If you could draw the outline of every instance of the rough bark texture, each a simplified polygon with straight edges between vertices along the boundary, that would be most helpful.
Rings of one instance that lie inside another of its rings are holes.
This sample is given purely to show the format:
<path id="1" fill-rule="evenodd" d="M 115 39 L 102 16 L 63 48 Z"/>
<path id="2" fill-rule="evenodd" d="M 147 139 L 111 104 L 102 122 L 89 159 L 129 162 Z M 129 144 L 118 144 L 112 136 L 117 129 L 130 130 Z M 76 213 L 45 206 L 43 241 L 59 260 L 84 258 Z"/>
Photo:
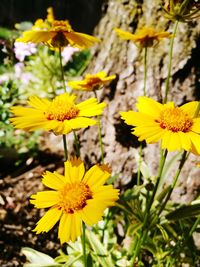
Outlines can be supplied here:
<path id="1" fill-rule="evenodd" d="M 105 161 L 109 163 L 114 173 L 119 174 L 118 185 L 122 184 L 135 183 L 136 179 L 137 166 L 134 154 L 139 145 L 137 138 L 130 134 L 130 127 L 124 124 L 119 115 L 119 111 L 127 111 L 131 109 L 135 109 L 135 103 L 138 96 L 143 95 L 143 50 L 131 42 L 120 40 L 112 29 L 116 27 L 132 32 L 144 26 L 152 26 L 159 30 L 173 31 L 174 23 L 170 22 L 164 18 L 162 8 L 162 1 L 156 0 L 135 1 L 131 0 L 109 0 L 104 7 L 105 14 L 102 18 L 96 30 L 95 35 L 101 38 L 102 42 L 94 51 L 94 57 L 87 72 L 95 73 L 103 69 L 110 74 L 114 73 L 118 75 L 118 79 L 103 90 L 98 92 L 99 99 L 103 100 L 108 103 L 106 110 L 102 119 L 103 129 L 103 140 L 105 151 Z M 198 99 L 200 87 L 199 80 L 200 75 L 199 52 L 200 39 L 198 34 L 199 30 L 198 20 L 188 24 L 184 23 L 179 24 L 178 31 L 175 42 L 173 57 L 172 77 L 169 96 L 169 100 L 173 100 L 178 105 L 194 99 Z M 157 100 L 161 100 L 164 92 L 164 84 L 167 74 L 169 40 L 164 40 L 152 48 L 148 48 L 148 64 L 147 95 Z M 200 184 L 199 177 L 200 171 L 196 168 L 195 163 L 198 159 L 191 154 L 189 160 L 185 166 L 182 175 L 179 180 L 179 186 L 176 190 L 176 195 L 180 196 L 179 201 L 191 201 Z M 92 163 L 100 161 L 100 152 L 98 142 L 98 138 L 97 127 L 93 127 L 80 133 L 82 146 L 81 151 L 82 157 Z M 144 159 L 150 168 L 153 175 L 156 175 L 159 158 L 159 150 L 158 145 L 144 145 Z M 167 177 L 168 182 L 173 177 Z M 177 168 L 177 162 L 175 168 Z"/>

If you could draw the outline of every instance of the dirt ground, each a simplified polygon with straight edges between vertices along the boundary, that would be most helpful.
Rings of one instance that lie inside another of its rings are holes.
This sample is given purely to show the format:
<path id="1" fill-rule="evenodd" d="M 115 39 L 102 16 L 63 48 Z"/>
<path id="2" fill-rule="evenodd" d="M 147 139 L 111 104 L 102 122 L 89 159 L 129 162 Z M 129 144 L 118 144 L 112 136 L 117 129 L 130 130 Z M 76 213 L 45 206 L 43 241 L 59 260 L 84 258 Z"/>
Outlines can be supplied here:
<path id="1" fill-rule="evenodd" d="M 47 170 L 52 171 L 57 170 L 62 173 L 62 162 L 63 158 L 62 155 L 54 154 L 47 152 L 42 152 L 38 155 L 37 160 L 27 159 L 26 164 L 22 164 L 17 169 L 12 166 L 6 166 L 5 162 L 1 164 L 0 191 L 0 267 L 9 267 L 22 266 L 26 260 L 24 256 L 21 252 L 21 247 L 30 247 L 42 252 L 46 253 L 53 257 L 58 256 L 57 252 L 60 246 L 57 236 L 57 229 L 55 229 L 49 233 L 37 235 L 32 231 L 34 228 L 36 223 L 41 217 L 45 210 L 38 210 L 34 208 L 32 204 L 29 203 L 30 196 L 37 191 L 43 190 L 43 186 L 41 182 L 41 176 L 43 172 Z"/>

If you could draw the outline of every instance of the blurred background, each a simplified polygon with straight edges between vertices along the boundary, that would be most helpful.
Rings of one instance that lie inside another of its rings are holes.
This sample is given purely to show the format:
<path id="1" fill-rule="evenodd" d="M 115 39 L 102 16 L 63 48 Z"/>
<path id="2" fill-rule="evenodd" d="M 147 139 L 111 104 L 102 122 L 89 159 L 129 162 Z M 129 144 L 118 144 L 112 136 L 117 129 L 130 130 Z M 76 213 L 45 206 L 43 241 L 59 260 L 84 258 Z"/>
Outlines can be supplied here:
<path id="1" fill-rule="evenodd" d="M 0 0 L 0 24 L 1 26 L 13 28 L 16 23 L 24 21 L 29 21 L 34 22 L 37 18 L 46 18 L 46 11 L 48 7 L 52 6 L 54 11 L 56 19 L 68 19 L 71 23 L 74 29 L 75 30 L 84 32 L 88 33 L 92 33 L 93 29 L 97 24 L 101 16 L 101 10 L 104 0 L 56 0 L 52 1 L 48 0 L 28 0 L 30 1 L 22 0 Z"/>

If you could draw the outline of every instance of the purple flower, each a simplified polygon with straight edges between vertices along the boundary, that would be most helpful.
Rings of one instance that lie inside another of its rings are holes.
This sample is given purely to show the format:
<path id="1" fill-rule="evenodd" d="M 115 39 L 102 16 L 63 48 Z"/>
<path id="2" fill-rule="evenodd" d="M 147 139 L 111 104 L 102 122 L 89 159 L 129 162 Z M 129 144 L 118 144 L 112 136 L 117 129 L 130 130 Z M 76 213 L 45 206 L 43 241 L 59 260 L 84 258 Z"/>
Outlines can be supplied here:
<path id="1" fill-rule="evenodd" d="M 63 62 L 65 64 L 72 59 L 72 55 L 76 52 L 80 50 L 79 49 L 75 47 L 68 46 L 64 48 L 62 52 Z"/>
<path id="2" fill-rule="evenodd" d="M 37 52 L 36 45 L 32 43 L 25 43 L 19 42 L 15 42 L 14 45 L 14 50 L 16 58 L 21 62 L 23 62 L 26 56 L 29 56 Z"/>

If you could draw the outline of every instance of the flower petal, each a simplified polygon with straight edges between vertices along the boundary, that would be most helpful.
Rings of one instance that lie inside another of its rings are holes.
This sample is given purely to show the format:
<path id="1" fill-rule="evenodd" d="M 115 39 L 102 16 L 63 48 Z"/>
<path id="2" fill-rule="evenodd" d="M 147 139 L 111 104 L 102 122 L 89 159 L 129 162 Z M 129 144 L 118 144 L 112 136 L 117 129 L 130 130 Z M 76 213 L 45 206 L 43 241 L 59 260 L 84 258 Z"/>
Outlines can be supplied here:
<path id="1" fill-rule="evenodd" d="M 67 161 L 63 164 L 65 164 L 65 177 L 67 181 L 67 182 L 72 183 L 76 182 L 81 181 L 85 172 L 85 168 L 83 163 L 81 159 L 79 158 L 74 158 L 70 161 Z"/>
<path id="2" fill-rule="evenodd" d="M 60 173 L 54 172 L 52 173 L 48 171 L 46 171 L 46 172 L 43 176 L 42 183 L 48 187 L 53 189 L 58 190 L 63 187 L 66 183 L 67 182 L 65 177 L 64 176 L 59 174 Z"/>
<path id="3" fill-rule="evenodd" d="M 36 231 L 37 235 L 38 234 L 42 232 L 48 232 L 50 229 L 54 228 L 53 227 L 58 221 L 59 220 L 62 213 L 63 212 L 56 207 L 49 209 L 46 213 L 37 223 L 37 225 L 33 231 Z"/>
<path id="4" fill-rule="evenodd" d="M 59 201 L 59 196 L 57 191 L 44 191 L 42 192 L 38 192 L 38 193 L 31 196 L 31 198 L 30 203 L 34 204 L 36 208 L 47 208 L 56 205 Z"/>
<path id="5" fill-rule="evenodd" d="M 81 235 L 81 222 L 80 218 L 78 214 L 68 214 L 64 213 L 61 218 L 60 220 L 59 227 L 58 236 L 62 244 L 71 240 L 74 242 L 77 238 L 77 237 Z"/>
<path id="6" fill-rule="evenodd" d="M 70 44 L 79 48 L 82 49 L 88 48 L 94 45 L 94 43 L 100 42 L 100 40 L 98 38 L 85 34 L 77 32 L 70 31 L 72 32 L 66 32 L 65 35 L 68 40 L 70 43 Z"/>
<path id="7" fill-rule="evenodd" d="M 92 190 L 96 190 L 94 189 L 104 184 L 107 179 L 109 178 L 111 173 L 107 166 L 108 165 L 95 165 L 89 169 L 86 173 L 83 179 L 83 182 L 89 185 L 91 189 Z"/>

